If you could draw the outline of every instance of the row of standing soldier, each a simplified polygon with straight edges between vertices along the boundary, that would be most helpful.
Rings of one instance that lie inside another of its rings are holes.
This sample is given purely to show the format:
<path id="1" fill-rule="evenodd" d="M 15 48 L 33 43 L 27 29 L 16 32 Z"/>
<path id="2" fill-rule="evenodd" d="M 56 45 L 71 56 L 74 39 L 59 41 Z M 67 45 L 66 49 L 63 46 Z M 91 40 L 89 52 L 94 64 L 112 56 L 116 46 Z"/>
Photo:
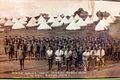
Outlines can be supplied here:
<path id="1" fill-rule="evenodd" d="M 14 60 L 20 59 L 21 70 L 22 69 L 24 68 L 24 60 L 27 56 L 29 60 L 33 59 L 37 60 L 41 59 L 42 60 L 47 58 L 48 59 L 49 69 L 50 70 L 52 69 L 53 61 L 56 61 L 58 66 L 58 70 L 61 70 L 61 64 L 66 64 L 66 70 L 71 70 L 71 65 L 74 64 L 74 67 L 75 71 L 79 69 L 79 65 L 85 65 L 83 66 L 87 68 L 84 69 L 86 72 L 88 65 L 89 64 L 87 63 L 95 61 L 95 59 L 92 61 L 91 54 L 90 56 L 87 52 L 93 51 L 91 50 L 98 51 L 100 47 L 101 48 L 104 50 L 105 59 L 110 59 L 119 61 L 120 57 L 120 41 L 116 41 L 111 38 L 110 37 L 106 35 L 104 39 L 104 37 L 73 37 L 50 37 L 48 38 L 44 37 L 41 39 L 42 38 L 37 38 L 33 37 L 31 38 L 27 36 L 26 37 L 22 37 L 14 36 L 16 37 L 7 36 L 5 37 L 4 42 L 4 47 L 6 55 L 9 55 L 9 59 L 10 61 L 14 59 L 16 59 Z M 99 59 L 103 62 L 105 61 L 103 59 Z M 49 55 L 51 52 L 52 56 Z M 88 58 L 86 55 L 86 54 L 89 56 Z M 91 65 L 94 66 L 94 64 Z M 53 51 L 48 51 L 51 50 Z M 93 54 L 92 56 L 94 56 Z M 97 61 L 97 58 L 96 59 Z"/>

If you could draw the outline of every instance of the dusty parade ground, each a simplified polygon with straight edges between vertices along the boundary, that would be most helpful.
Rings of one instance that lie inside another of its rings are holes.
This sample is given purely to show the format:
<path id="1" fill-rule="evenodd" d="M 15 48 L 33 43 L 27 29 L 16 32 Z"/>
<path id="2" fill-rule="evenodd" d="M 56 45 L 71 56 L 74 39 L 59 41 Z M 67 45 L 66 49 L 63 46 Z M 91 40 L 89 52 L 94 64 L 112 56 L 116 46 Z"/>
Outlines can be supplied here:
<path id="1" fill-rule="evenodd" d="M 89 36 L 96 36 L 100 33 L 88 30 L 68 31 L 64 30 L 64 28 L 60 28 L 62 29 L 57 29 L 41 31 L 38 31 L 34 29 L 20 30 L 13 30 L 9 32 L 5 33 L 0 33 L 0 64 L 0 78 L 97 78 L 114 77 L 120 77 L 120 63 L 110 62 L 112 61 L 107 61 L 105 65 L 102 69 L 101 71 L 96 70 L 85 72 L 81 71 L 77 72 L 71 71 L 73 72 L 65 72 L 64 68 L 63 67 L 63 71 L 58 72 L 57 70 L 57 66 L 55 65 L 53 66 L 53 70 L 50 72 L 49 73 L 48 68 L 47 61 L 43 60 L 37 60 L 39 61 L 31 60 L 25 60 L 25 70 L 21 71 L 19 69 L 19 61 L 9 61 L 8 56 L 5 55 L 3 47 L 3 40 L 5 35 L 9 35 L 16 36 L 14 35 L 29 36 L 45 37 L 52 36 L 80 36 L 84 35 Z"/>

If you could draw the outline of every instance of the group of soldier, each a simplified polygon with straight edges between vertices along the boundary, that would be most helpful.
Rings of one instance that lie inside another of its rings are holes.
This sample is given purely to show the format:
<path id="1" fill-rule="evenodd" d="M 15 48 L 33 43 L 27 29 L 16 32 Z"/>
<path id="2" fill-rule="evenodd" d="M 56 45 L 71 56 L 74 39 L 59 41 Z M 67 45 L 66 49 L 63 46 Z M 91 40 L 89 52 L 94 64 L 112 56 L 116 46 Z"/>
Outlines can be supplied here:
<path id="1" fill-rule="evenodd" d="M 4 47 L 6 55 L 8 55 L 10 61 L 17 60 L 21 61 L 20 62 L 20 68 L 21 70 L 24 69 L 24 60 L 28 59 L 29 60 L 48 60 L 48 70 L 53 70 L 53 66 L 54 64 L 57 65 L 57 70 L 63 70 L 63 67 L 65 67 L 64 69 L 67 71 L 71 71 L 73 70 L 78 71 L 81 69 L 85 71 L 90 70 L 92 70 L 96 68 L 100 70 L 107 60 L 111 60 L 118 61 L 120 60 L 120 42 L 119 40 L 115 40 L 108 36 L 109 35 L 104 35 L 102 36 L 91 36 L 83 37 L 85 36 L 79 37 L 80 36 L 74 37 L 76 36 L 67 37 L 61 36 L 63 37 L 52 37 L 54 36 L 47 37 L 43 37 L 25 36 L 26 37 L 18 36 L 5 36 L 4 43 Z"/>

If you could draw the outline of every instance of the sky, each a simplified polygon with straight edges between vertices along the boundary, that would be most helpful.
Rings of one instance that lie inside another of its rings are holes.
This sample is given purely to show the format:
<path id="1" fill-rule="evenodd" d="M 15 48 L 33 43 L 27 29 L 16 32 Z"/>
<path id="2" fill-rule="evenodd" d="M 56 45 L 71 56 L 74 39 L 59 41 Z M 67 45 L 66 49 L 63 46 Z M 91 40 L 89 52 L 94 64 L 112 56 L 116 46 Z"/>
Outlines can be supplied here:
<path id="1" fill-rule="evenodd" d="M 83 7 L 85 10 L 90 11 L 88 7 L 88 3 L 87 0 L 0 0 L 0 17 L 5 17 L 3 16 L 11 17 L 18 16 L 22 16 L 26 15 L 31 16 L 37 15 L 39 13 L 47 13 L 51 15 L 58 15 L 63 14 L 68 15 L 72 15 L 78 8 Z M 120 10 L 119 11 L 118 5 L 120 8 L 120 2 L 109 2 L 109 3 L 105 1 L 106 2 L 97 1 L 95 7 L 96 5 L 95 11 L 100 10 L 98 9 L 105 11 L 103 10 L 107 10 L 109 11 L 113 14 L 117 14 Z"/>

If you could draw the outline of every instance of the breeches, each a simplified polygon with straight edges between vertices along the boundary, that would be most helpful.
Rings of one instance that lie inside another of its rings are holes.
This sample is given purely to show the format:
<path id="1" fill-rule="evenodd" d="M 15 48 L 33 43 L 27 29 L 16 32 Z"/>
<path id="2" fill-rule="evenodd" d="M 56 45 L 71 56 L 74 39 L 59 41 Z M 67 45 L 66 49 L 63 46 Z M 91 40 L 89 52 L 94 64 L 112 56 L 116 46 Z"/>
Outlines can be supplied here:
<path id="1" fill-rule="evenodd" d="M 20 59 L 20 66 L 24 66 L 24 59 Z"/>
<path id="2" fill-rule="evenodd" d="M 49 70 L 50 69 L 52 68 L 53 60 L 54 59 L 48 59 Z"/>
<path id="3" fill-rule="evenodd" d="M 88 61 L 87 60 L 83 60 L 83 67 L 86 68 L 88 67 Z"/>

